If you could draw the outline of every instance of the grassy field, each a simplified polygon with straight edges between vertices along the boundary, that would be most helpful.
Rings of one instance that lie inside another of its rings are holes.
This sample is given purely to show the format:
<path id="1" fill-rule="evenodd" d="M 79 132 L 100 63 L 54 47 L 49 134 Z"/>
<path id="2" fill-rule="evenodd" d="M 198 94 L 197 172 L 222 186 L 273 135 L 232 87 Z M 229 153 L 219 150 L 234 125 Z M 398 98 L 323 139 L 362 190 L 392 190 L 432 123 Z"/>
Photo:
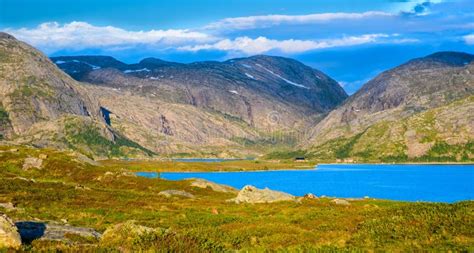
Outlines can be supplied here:
<path id="1" fill-rule="evenodd" d="M 133 171 L 144 171 L 169 172 L 174 171 L 178 172 L 197 171 L 241 171 L 264 170 L 300 169 L 308 169 L 313 168 L 316 164 L 313 162 L 295 162 L 291 160 L 272 161 L 258 160 L 232 160 L 220 162 L 189 162 L 167 161 L 152 160 L 148 161 L 140 160 L 128 160 L 130 161 L 122 160 L 103 160 L 105 161 L 100 161 L 101 165 L 107 168 L 114 169 L 125 169 Z"/>
<path id="2" fill-rule="evenodd" d="M 93 166 L 68 153 L 51 150 L 43 150 L 20 147 L 18 151 L 10 151 L 11 147 L 0 147 L 0 203 L 11 202 L 18 208 L 12 210 L 0 209 L 14 220 L 37 220 L 49 222 L 65 220 L 73 226 L 90 227 L 102 232 L 114 225 L 122 223 L 141 225 L 157 229 L 140 235 L 124 231 L 114 236 L 105 236 L 100 240 L 71 237 L 72 243 L 49 241 L 34 241 L 29 245 L 22 246 L 24 251 L 48 250 L 87 250 L 144 251 L 155 249 L 164 251 L 217 252 L 240 250 L 245 251 L 309 251 L 313 250 L 336 251 L 375 250 L 402 251 L 427 250 L 456 251 L 474 251 L 474 201 L 468 201 L 452 204 L 428 203 L 412 203 L 367 199 L 351 202 L 350 206 L 334 205 L 328 198 L 304 199 L 300 202 L 284 202 L 269 204 L 233 204 L 225 201 L 236 196 L 232 193 L 223 193 L 191 186 L 189 181 L 171 181 L 135 177 L 133 171 L 169 171 L 265 169 L 293 168 L 306 164 L 258 162 L 253 161 L 229 162 L 212 164 L 165 162 L 104 161 L 101 166 Z M 47 156 L 41 169 L 22 170 L 25 157 L 38 157 L 42 154 Z M 157 193 L 171 189 L 183 190 L 196 195 L 195 200 L 178 197 L 167 198 Z"/>

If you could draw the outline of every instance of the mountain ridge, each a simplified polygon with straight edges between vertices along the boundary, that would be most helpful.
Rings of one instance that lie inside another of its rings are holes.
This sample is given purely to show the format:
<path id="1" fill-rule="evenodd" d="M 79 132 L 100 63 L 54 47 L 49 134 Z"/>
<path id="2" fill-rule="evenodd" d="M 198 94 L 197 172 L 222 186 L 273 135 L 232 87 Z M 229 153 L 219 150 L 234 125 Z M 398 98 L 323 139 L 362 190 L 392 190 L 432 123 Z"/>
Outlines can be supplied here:
<path id="1" fill-rule="evenodd" d="M 353 139 L 356 135 L 364 136 L 367 130 L 382 122 L 398 122 L 418 114 L 434 109 L 443 107 L 457 101 L 461 101 L 474 94 L 474 55 L 457 52 L 440 52 L 412 60 L 399 66 L 384 72 L 368 82 L 363 87 L 330 113 L 310 131 L 310 139 L 303 145 L 311 150 L 321 150 L 326 145 L 337 140 L 353 140 L 353 146 L 359 141 Z M 418 140 L 424 140 L 421 132 L 414 129 L 408 129 L 409 136 L 401 138 L 403 152 L 407 157 L 414 158 L 425 155 L 435 143 L 426 144 L 422 152 L 417 152 L 415 146 L 422 146 Z M 458 117 L 451 118 L 450 122 L 453 126 L 466 125 L 461 116 L 474 124 L 472 112 L 465 115 L 453 114 Z M 440 137 L 437 142 L 448 142 L 454 145 L 471 141 L 474 137 L 473 129 L 467 129 L 466 140 L 457 139 L 456 143 Z M 438 135 L 446 135 L 447 130 L 437 129 Z M 472 160 L 474 151 L 468 150 L 469 156 Z M 359 153 L 368 151 L 361 148 Z M 470 106 L 470 102 L 466 100 L 466 106 Z"/>

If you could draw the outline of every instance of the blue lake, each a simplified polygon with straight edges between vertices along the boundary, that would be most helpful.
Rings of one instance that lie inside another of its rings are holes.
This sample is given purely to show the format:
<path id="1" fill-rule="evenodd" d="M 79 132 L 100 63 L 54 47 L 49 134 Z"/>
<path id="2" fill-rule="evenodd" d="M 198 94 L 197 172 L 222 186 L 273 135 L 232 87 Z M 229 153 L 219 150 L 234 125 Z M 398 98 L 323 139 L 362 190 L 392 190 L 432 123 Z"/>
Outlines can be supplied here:
<path id="1" fill-rule="evenodd" d="M 369 196 L 374 198 L 409 201 L 452 202 L 467 200 L 474 200 L 474 165 L 372 165 L 358 164 L 356 165 L 318 165 L 317 169 L 309 170 L 264 171 L 244 172 L 188 172 L 166 173 L 141 172 L 136 174 L 146 177 L 159 177 L 170 180 L 179 180 L 189 178 L 203 178 L 218 183 L 229 185 L 239 189 L 246 185 L 253 185 L 259 188 L 267 187 L 271 189 L 287 192 L 297 196 L 301 196 L 307 193 L 337 197 L 352 198 L 358 198 Z"/>

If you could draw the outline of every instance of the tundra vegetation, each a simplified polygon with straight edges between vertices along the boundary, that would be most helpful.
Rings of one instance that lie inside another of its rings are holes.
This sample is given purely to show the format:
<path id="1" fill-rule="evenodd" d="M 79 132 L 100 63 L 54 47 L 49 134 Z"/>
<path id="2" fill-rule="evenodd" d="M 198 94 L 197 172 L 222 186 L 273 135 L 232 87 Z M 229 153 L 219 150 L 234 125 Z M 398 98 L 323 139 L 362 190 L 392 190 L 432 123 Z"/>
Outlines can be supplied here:
<path id="1" fill-rule="evenodd" d="M 0 203 L 11 203 L 12 205 L 0 205 L 0 211 L 15 221 L 31 221 L 49 223 L 63 223 L 71 226 L 91 228 L 102 234 L 100 238 L 66 234 L 64 240 L 37 239 L 22 245 L 21 251 L 54 251 L 103 250 L 131 252 L 152 250 L 173 251 L 207 252 L 280 250 L 285 251 L 304 251 L 311 250 L 344 251 L 365 250 L 412 251 L 417 250 L 474 251 L 474 201 L 465 201 L 452 204 L 432 203 L 413 203 L 370 199 L 348 200 L 349 204 L 326 197 L 307 197 L 294 201 L 254 204 L 243 203 L 237 204 L 226 201 L 237 196 L 237 192 L 230 191 L 224 192 L 193 186 L 191 181 L 173 181 L 135 177 L 134 170 L 173 170 L 183 171 L 200 170 L 206 166 L 214 170 L 261 169 L 265 168 L 280 169 L 298 165 L 291 163 L 278 163 L 247 161 L 237 161 L 207 164 L 170 162 L 107 161 L 98 163 L 72 152 L 22 147 L 2 146 L 0 152 Z M 23 169 L 24 160 L 29 157 L 42 159 L 41 167 Z M 195 197 L 169 196 L 159 193 L 170 190 L 183 191 Z"/>

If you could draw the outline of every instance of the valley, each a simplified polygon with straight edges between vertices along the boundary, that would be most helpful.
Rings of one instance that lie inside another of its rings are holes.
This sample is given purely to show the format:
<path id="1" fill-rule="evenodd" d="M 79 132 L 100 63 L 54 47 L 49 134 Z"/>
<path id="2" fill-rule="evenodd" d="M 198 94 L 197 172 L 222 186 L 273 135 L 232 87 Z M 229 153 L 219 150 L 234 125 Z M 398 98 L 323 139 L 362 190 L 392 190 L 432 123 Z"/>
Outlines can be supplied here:
<path id="1" fill-rule="evenodd" d="M 474 243 L 474 204 L 469 183 L 474 155 L 474 55 L 458 52 L 440 52 L 416 59 L 384 72 L 368 82 L 355 94 L 348 96 L 339 83 L 328 75 L 293 59 L 274 56 L 259 55 L 222 61 L 206 61 L 187 64 L 147 58 L 133 64 L 127 64 L 109 56 L 59 56 L 50 58 L 38 50 L 6 33 L 0 33 L 0 233 L 0 247 L 20 251 L 101 251 L 124 252 L 147 251 L 195 252 L 272 251 L 472 251 Z M 187 173 L 210 172 L 242 172 L 227 177 L 234 180 L 226 186 L 200 178 L 192 179 L 168 180 L 159 176 L 171 172 Z M 317 183 L 348 192 L 326 196 L 325 190 L 306 191 Z M 398 167 L 386 164 L 433 164 L 417 170 Z M 325 164 L 345 164 L 346 173 L 323 168 Z M 369 196 L 366 192 L 375 188 L 394 194 Z M 385 171 L 396 185 L 381 182 L 379 173 Z M 250 177 L 244 184 L 230 187 L 243 175 Z M 357 164 L 380 164 L 373 171 Z M 202 162 L 200 158 L 220 158 L 224 161 Z M 410 194 L 410 183 L 426 188 L 414 188 L 417 194 Z M 138 177 L 139 173 L 152 173 L 156 178 Z M 271 177 L 285 171 L 302 173 Z M 177 158 L 196 158 L 197 162 L 184 161 Z M 291 186 L 286 192 L 277 191 L 284 185 Z M 460 177 L 456 166 L 464 166 Z M 446 167 L 437 164 L 459 164 Z M 394 193 L 405 193 L 400 199 Z"/>

